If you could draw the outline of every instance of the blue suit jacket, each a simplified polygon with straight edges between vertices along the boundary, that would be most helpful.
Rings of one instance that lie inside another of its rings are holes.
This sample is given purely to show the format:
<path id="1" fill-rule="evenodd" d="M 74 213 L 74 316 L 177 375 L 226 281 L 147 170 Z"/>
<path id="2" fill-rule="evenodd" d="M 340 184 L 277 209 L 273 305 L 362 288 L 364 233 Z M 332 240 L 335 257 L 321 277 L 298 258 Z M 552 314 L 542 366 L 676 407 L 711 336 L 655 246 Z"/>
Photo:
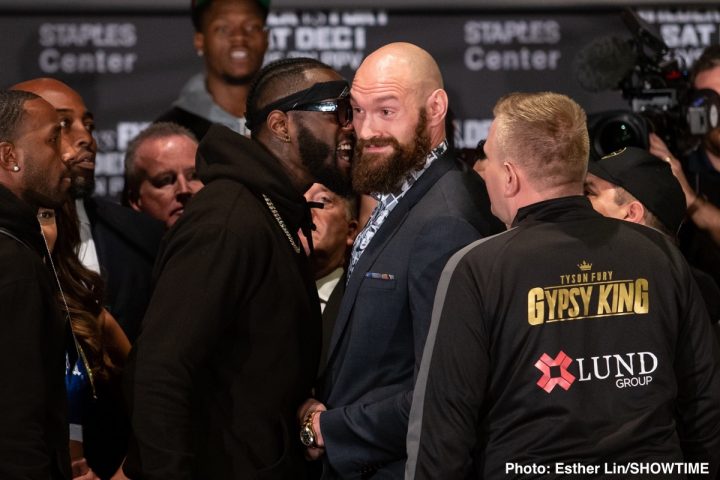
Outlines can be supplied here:
<path id="1" fill-rule="evenodd" d="M 416 370 L 419 366 L 429 325 L 436 286 L 444 265 L 454 252 L 482 236 L 497 232 L 503 227 L 490 213 L 485 185 L 477 174 L 462 167 L 451 154 L 446 154 L 436 160 L 405 195 L 382 224 L 356 264 L 341 303 L 329 347 L 328 364 L 321 378 L 320 398 L 329 409 L 320 416 L 321 430 L 326 447 L 324 478 L 403 478 L 407 424 Z M 372 273 L 389 275 L 380 278 Z"/>

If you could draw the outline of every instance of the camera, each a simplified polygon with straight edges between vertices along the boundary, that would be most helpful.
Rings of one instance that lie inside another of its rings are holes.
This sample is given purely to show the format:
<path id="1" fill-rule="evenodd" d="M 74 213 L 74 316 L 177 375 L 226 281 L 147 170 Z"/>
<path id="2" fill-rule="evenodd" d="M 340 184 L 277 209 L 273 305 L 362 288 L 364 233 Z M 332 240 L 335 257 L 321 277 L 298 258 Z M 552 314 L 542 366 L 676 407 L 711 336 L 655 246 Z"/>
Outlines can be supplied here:
<path id="1" fill-rule="evenodd" d="M 630 111 L 619 110 L 596 113 L 588 116 L 588 126 L 591 142 L 591 157 L 598 158 L 628 145 L 648 149 L 648 134 L 652 131 L 662 138 L 670 149 L 683 156 L 697 147 L 704 134 L 719 125 L 720 96 L 712 90 L 693 90 L 687 69 L 680 60 L 669 54 L 669 49 L 660 36 L 656 33 L 631 10 L 627 9 L 621 13 L 622 20 L 632 36 L 626 39 L 607 37 L 596 40 L 582 50 L 576 58 L 575 67 L 576 78 L 584 89 L 595 92 L 603 90 L 621 90 L 623 98 L 629 102 Z"/>

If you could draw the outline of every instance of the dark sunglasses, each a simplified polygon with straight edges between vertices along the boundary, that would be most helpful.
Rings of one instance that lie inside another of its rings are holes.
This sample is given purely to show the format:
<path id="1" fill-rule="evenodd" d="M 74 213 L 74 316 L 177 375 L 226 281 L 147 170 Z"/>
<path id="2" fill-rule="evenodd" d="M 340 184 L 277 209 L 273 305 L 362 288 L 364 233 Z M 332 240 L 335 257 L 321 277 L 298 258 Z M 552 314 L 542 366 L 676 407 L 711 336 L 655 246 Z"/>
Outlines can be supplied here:
<path id="1" fill-rule="evenodd" d="M 284 111 L 306 111 L 335 113 L 338 124 L 342 127 L 347 127 L 352 121 L 352 108 L 348 98 L 338 98 L 340 99 L 318 102 L 307 103 L 295 105 Z"/>

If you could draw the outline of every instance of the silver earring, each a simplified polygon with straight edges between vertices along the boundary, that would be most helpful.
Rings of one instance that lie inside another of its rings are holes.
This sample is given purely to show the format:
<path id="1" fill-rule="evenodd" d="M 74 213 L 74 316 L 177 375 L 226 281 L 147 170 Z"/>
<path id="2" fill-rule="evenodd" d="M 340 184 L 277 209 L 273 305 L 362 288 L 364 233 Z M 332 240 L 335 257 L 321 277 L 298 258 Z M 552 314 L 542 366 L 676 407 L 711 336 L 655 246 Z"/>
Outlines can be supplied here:
<path id="1" fill-rule="evenodd" d="M 20 170 L 20 168 L 17 164 L 13 166 L 12 169 L 13 172 L 19 172 Z"/>
<path id="2" fill-rule="evenodd" d="M 203 55 L 203 51 L 199 49 L 199 50 L 196 51 L 198 57 L 202 57 Z"/>

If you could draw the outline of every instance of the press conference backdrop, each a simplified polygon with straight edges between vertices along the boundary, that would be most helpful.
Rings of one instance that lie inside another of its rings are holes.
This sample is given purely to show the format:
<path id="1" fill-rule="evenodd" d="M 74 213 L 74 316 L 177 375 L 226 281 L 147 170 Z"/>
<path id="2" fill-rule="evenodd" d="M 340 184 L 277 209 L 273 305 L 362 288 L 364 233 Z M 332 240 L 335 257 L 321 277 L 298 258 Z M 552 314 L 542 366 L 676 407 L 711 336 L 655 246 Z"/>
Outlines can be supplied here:
<path id="1" fill-rule="evenodd" d="M 440 62 L 456 123 L 456 146 L 471 147 L 487 135 L 493 103 L 503 94 L 514 91 L 552 90 L 568 94 L 581 103 L 589 113 L 627 107 L 618 90 L 595 93 L 584 91 L 573 76 L 573 63 L 579 51 L 596 38 L 610 35 L 630 37 L 619 16 L 619 7 L 598 9 L 502 10 L 392 10 L 372 9 L 306 10 L 274 9 L 268 18 L 270 41 L 266 62 L 288 56 L 310 56 L 334 66 L 350 80 L 364 56 L 383 44 L 395 41 L 410 41 L 428 50 Z M 140 13 L 136 10 L 103 10 L 67 11 L 0 10 L 0 29 L 4 42 L 0 54 L 0 84 L 4 87 L 22 80 L 40 76 L 57 77 L 79 91 L 94 112 L 97 123 L 96 136 L 100 151 L 97 158 L 97 195 L 117 198 L 122 189 L 123 157 L 127 142 L 142 128 L 169 107 L 186 81 L 203 68 L 192 47 L 192 27 L 185 9 L 166 9 Z M 645 21 L 657 29 L 676 55 L 692 64 L 705 46 L 720 43 L 720 8 L 662 7 L 642 7 L 637 11 Z"/>

